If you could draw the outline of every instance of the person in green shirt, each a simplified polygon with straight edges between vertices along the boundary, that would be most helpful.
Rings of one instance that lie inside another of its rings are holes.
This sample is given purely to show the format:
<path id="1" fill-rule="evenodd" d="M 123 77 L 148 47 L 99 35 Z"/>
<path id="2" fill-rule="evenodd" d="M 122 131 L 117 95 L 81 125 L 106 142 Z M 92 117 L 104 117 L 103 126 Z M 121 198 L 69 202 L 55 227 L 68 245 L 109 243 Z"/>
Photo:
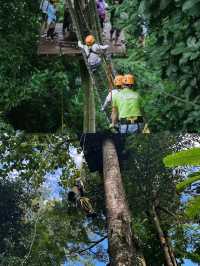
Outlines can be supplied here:
<path id="1" fill-rule="evenodd" d="M 141 97 L 138 92 L 134 91 L 133 88 L 134 83 L 135 83 L 133 75 L 128 74 L 124 76 L 123 81 L 123 86 L 121 90 L 118 94 L 114 95 L 112 101 L 112 122 L 111 127 L 116 127 L 116 126 L 119 121 L 119 129 L 120 133 L 137 133 L 142 132 L 142 131 L 144 127 L 143 118 L 141 110 Z"/>

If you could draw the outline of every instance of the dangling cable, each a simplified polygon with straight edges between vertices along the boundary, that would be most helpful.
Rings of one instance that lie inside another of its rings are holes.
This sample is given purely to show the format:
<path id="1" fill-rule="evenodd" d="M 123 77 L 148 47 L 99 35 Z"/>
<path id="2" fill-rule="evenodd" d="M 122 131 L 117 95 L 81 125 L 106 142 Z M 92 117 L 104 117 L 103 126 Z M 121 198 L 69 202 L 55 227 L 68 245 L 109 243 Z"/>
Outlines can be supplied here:
<path id="1" fill-rule="evenodd" d="M 64 99 L 63 90 L 62 88 L 61 97 L 61 132 L 63 135 L 64 131 Z"/>

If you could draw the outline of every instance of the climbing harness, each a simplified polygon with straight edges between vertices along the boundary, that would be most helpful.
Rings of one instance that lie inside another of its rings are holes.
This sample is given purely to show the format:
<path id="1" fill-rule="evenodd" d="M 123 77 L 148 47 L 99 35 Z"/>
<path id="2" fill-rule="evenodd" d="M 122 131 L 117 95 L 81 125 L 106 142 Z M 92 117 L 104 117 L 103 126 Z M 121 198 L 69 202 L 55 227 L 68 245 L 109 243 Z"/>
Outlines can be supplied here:
<path id="1" fill-rule="evenodd" d="M 94 213 L 94 211 L 89 198 L 85 197 L 80 197 L 79 202 L 82 209 L 87 213 Z"/>

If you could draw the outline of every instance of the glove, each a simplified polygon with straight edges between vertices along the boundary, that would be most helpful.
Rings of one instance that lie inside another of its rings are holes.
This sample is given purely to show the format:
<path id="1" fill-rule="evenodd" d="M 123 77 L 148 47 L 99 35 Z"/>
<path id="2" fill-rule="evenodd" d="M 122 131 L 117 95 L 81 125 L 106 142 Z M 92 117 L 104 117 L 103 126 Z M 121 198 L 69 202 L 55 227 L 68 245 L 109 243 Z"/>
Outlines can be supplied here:
<path id="1" fill-rule="evenodd" d="M 80 41 L 78 41 L 78 45 L 79 47 L 82 46 L 82 42 Z"/>

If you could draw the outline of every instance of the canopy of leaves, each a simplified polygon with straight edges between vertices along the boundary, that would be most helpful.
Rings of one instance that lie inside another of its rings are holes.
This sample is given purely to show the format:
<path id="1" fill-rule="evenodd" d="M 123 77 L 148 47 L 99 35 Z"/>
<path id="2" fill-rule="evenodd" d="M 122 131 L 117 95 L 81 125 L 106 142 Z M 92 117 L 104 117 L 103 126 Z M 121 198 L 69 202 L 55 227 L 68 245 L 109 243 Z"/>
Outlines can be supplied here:
<path id="1" fill-rule="evenodd" d="M 118 70 L 125 73 L 130 72 L 135 74 L 137 83 L 136 88 L 142 93 L 144 101 L 144 110 L 150 126 L 153 131 L 159 131 L 165 129 L 172 131 L 183 130 L 189 132 L 194 132 L 199 131 L 199 118 L 200 106 L 198 89 L 200 85 L 199 64 L 200 52 L 199 54 L 200 18 L 198 10 L 200 6 L 199 1 L 151 1 L 145 0 L 141 1 L 135 0 L 123 0 L 123 10 L 129 14 L 129 19 L 124 22 L 126 34 L 128 51 L 128 58 L 117 60 Z M 138 40 L 138 29 L 141 23 L 139 15 L 146 19 L 148 26 L 148 35 L 145 48 L 140 47 Z"/>

